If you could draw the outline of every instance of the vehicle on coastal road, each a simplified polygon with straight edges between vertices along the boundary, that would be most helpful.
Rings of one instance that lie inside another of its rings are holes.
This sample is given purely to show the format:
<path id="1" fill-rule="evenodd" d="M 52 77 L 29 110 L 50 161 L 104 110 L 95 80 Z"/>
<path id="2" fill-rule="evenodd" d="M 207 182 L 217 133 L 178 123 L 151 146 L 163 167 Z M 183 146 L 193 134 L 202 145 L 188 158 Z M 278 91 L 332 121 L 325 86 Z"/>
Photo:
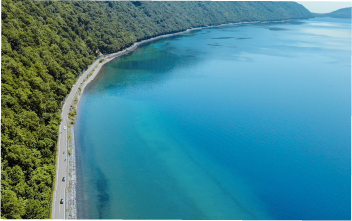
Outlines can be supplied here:
<path id="1" fill-rule="evenodd" d="M 60 204 L 63 204 L 64 200 L 62 198 L 60 201 Z"/>
<path id="2" fill-rule="evenodd" d="M 62 181 L 65 181 L 65 177 L 64 178 L 63 176 Z"/>
<path id="3" fill-rule="evenodd" d="M 64 126 L 64 130 L 66 130 L 66 126 Z"/>

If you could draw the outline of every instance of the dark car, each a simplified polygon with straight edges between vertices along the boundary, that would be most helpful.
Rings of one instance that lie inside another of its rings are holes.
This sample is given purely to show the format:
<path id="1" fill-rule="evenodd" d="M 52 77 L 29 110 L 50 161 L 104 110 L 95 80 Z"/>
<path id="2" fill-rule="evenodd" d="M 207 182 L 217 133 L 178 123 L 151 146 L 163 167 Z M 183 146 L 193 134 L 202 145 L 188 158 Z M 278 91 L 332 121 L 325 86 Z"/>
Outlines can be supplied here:
<path id="1" fill-rule="evenodd" d="M 62 181 L 65 181 L 65 177 L 64 178 L 63 176 Z"/>
<path id="2" fill-rule="evenodd" d="M 60 204 L 63 204 L 64 202 L 64 200 L 62 198 L 60 201 Z"/>

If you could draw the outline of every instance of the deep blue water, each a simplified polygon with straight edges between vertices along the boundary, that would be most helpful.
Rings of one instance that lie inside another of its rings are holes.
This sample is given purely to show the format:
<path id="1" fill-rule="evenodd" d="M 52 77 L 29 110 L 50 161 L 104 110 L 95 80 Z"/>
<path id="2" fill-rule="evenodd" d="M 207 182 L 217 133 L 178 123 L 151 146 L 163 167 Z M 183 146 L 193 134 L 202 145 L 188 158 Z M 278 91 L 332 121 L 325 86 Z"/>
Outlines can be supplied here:
<path id="1" fill-rule="evenodd" d="M 85 91 L 80 104 L 76 126 L 76 135 L 78 179 L 78 218 L 149 219 L 344 219 L 351 219 L 351 21 L 346 19 L 320 18 L 279 23 L 246 24 L 207 29 L 164 39 L 142 46 L 135 51 L 104 66 L 100 74 Z"/>

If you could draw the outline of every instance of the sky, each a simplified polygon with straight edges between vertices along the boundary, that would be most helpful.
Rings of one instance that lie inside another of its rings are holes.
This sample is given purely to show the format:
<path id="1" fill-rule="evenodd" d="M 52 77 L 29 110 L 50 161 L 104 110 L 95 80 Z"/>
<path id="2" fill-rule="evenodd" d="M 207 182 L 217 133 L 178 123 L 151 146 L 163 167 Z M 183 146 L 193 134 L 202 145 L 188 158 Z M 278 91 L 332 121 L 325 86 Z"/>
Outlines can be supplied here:
<path id="1" fill-rule="evenodd" d="M 297 1 L 297 3 L 301 4 L 305 7 L 310 11 L 314 13 L 327 13 L 343 8 L 347 7 L 351 7 L 352 5 L 351 1 Z"/>

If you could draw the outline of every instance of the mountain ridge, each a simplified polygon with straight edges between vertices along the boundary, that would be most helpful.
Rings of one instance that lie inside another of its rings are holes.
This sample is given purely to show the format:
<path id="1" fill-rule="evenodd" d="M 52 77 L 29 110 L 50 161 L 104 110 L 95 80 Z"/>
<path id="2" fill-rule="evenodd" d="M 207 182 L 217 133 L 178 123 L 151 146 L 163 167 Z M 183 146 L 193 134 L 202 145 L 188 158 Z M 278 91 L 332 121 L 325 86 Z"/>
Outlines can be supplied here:
<path id="1" fill-rule="evenodd" d="M 340 9 L 339 9 L 335 11 L 328 13 L 311 13 L 316 17 L 323 17 L 340 18 L 347 18 L 351 19 L 351 13 L 352 7 L 348 7 Z"/>

